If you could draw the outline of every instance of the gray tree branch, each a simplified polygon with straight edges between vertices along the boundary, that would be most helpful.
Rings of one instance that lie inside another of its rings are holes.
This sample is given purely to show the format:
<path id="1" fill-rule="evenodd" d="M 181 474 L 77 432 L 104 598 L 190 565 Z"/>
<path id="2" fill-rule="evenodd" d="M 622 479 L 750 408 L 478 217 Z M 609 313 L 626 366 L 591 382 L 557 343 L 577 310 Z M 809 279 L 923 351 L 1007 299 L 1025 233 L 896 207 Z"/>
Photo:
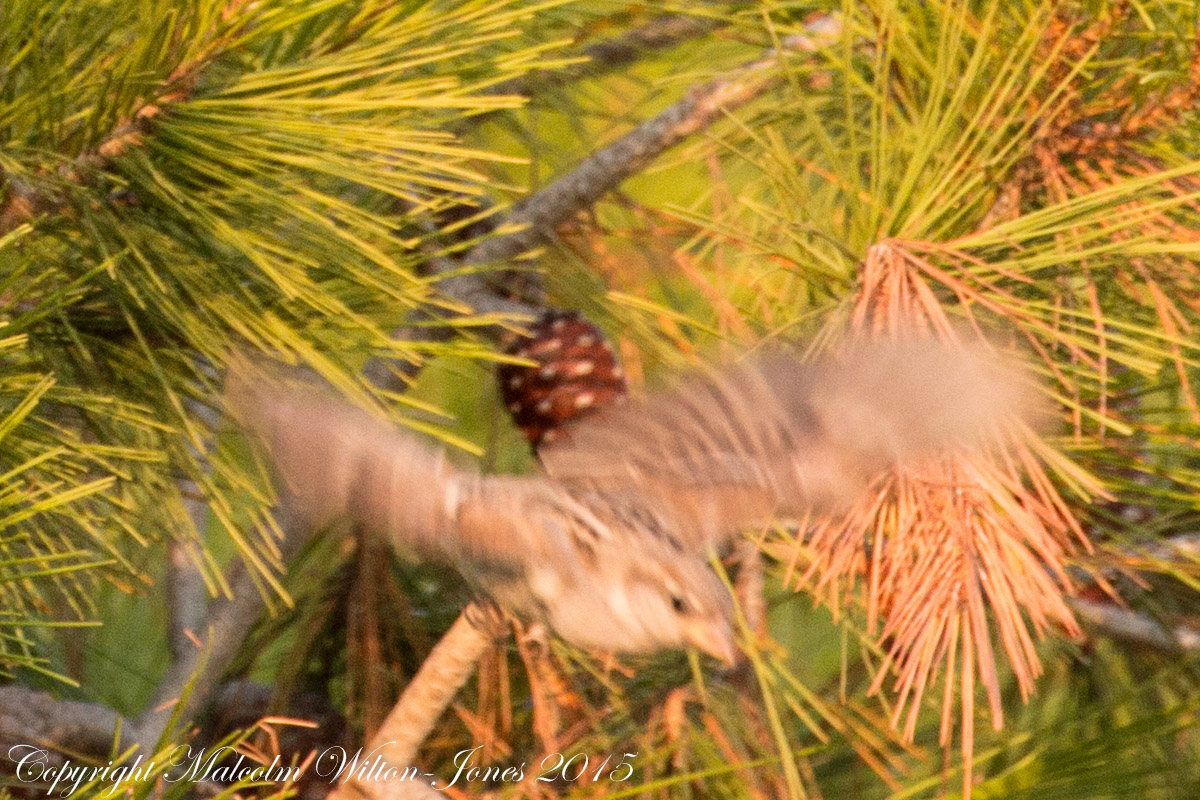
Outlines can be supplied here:
<path id="1" fill-rule="evenodd" d="M 166 731 L 173 715 L 186 722 L 191 720 L 216 689 L 224 673 L 264 608 L 264 601 L 246 566 L 237 561 L 230 583 L 231 595 L 211 602 L 202 630 L 196 632 L 204 647 L 192 645 L 171 666 L 158 684 L 148 705 L 134 722 L 135 738 L 146 752 L 151 752 Z M 301 551 L 312 535 L 312 529 L 291 504 L 282 502 L 276 516 L 284 535 L 280 545 L 280 560 L 287 564 Z"/>
<path id="2" fill-rule="evenodd" d="M 1183 625 L 1165 625 L 1147 614 L 1122 607 L 1113 603 L 1091 601 L 1080 598 L 1070 598 L 1069 604 L 1078 617 L 1103 636 L 1168 652 L 1193 654 L 1200 651 L 1200 630 Z"/>
<path id="3" fill-rule="evenodd" d="M 514 258 L 551 239 L 557 226 L 596 203 L 602 196 L 645 167 L 665 151 L 713 123 L 723 115 L 758 96 L 773 83 L 772 69 L 778 65 L 781 53 L 772 49 L 761 57 L 721 77 L 688 91 L 685 97 L 639 125 L 612 144 L 584 159 L 578 166 L 515 206 L 502 223 L 504 228 L 519 227 L 514 232 L 488 237 L 467 252 L 460 263 L 468 266 L 489 264 Z M 782 44 L 783 53 L 811 52 L 840 35 L 842 24 L 836 16 L 826 15 L 808 25 L 808 35 L 799 34 L 787 37 Z M 452 275 L 437 284 L 443 291 L 464 301 L 480 292 L 474 275 Z"/>
<path id="4" fill-rule="evenodd" d="M 529 95 L 539 85 L 562 85 L 633 63 L 649 51 L 666 49 L 682 42 L 702 36 L 724 25 L 722 20 L 675 14 L 657 18 L 624 34 L 585 46 L 579 54 L 588 60 L 582 63 L 536 74 L 533 78 L 518 78 L 497 84 L 492 90 L 497 94 Z"/>
<path id="5" fill-rule="evenodd" d="M 0 757 L 4 757 L 11 745 L 22 744 L 68 749 L 74 752 L 101 754 L 109 752 L 116 742 L 122 750 L 133 743 L 132 725 L 113 710 L 96 704 L 56 699 L 48 694 L 16 685 L 0 686 Z"/>

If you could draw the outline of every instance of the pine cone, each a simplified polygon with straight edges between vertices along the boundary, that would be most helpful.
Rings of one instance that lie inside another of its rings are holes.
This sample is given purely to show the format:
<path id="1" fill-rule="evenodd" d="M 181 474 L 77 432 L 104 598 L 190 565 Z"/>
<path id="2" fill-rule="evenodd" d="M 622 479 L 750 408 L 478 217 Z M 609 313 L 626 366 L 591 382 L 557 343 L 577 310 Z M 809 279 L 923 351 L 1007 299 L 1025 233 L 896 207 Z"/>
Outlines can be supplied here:
<path id="1" fill-rule="evenodd" d="M 574 311 L 549 310 L 530 329 L 530 337 L 514 337 L 505 348 L 506 353 L 539 362 L 537 367 L 504 364 L 499 369 L 500 386 L 505 403 L 517 424 L 534 447 L 560 436 L 562 427 L 573 420 L 596 409 L 624 399 L 628 392 L 622 368 L 617 364 L 612 346 L 598 328 Z"/>

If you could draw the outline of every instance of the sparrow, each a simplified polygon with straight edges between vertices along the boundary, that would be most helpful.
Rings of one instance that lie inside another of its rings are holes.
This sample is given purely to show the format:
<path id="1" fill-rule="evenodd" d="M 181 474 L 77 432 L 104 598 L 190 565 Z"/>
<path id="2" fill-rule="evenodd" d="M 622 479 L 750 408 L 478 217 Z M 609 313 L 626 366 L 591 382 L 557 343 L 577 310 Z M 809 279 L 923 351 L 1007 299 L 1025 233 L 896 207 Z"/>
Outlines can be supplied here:
<path id="1" fill-rule="evenodd" d="M 709 554 L 745 530 L 780 519 L 845 510 L 894 465 L 956 447 L 981 447 L 993 439 L 1001 422 L 1020 414 L 1023 391 L 1019 377 L 982 351 L 917 339 L 849 345 L 839 354 L 806 361 L 792 353 L 775 353 L 685 380 L 665 392 L 600 410 L 570 427 L 570 434 L 540 450 L 545 475 L 487 475 L 451 464 L 444 452 L 315 386 L 297 386 L 232 368 L 227 387 L 228 409 L 271 458 L 283 490 L 314 526 L 345 519 L 387 535 L 402 552 L 449 562 L 496 603 L 583 648 L 624 653 L 644 653 L 692 646 L 730 665 L 737 660 L 729 593 L 708 564 Z"/>

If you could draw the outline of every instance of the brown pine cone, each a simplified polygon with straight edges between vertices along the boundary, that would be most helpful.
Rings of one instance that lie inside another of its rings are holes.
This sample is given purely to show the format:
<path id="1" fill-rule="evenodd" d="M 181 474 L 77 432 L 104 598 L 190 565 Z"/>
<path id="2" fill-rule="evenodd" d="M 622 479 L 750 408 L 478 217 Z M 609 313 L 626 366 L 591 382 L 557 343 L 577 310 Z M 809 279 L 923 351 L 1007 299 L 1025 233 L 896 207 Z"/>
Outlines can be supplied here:
<path id="1" fill-rule="evenodd" d="M 504 364 L 498 371 L 503 400 L 517 424 L 534 447 L 559 436 L 564 425 L 593 410 L 624 399 L 628 393 L 623 371 L 616 360 L 612 346 L 598 328 L 574 311 L 549 310 L 532 326 L 528 337 L 514 337 L 506 344 L 505 353 L 537 361 L 537 367 Z"/>

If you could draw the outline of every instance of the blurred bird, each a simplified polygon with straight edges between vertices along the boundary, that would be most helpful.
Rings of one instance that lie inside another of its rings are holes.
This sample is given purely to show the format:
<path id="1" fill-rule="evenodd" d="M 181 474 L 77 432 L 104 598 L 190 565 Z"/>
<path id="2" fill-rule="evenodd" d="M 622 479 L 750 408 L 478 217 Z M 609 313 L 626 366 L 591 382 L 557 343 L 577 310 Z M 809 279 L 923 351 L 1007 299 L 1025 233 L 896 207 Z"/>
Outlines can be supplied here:
<path id="1" fill-rule="evenodd" d="M 693 646 L 729 664 L 736 660 L 729 594 L 706 562 L 707 553 L 748 527 L 765 525 L 775 518 L 846 509 L 880 475 L 896 464 L 956 447 L 981 447 L 1025 406 L 1018 377 L 981 352 L 917 339 L 850 346 L 842 355 L 808 362 L 780 353 L 685 381 L 666 393 L 600 410 L 571 427 L 570 435 L 541 448 L 545 476 L 486 476 L 450 465 L 444 453 L 313 387 L 296 387 L 231 369 L 227 397 L 233 415 L 265 446 L 292 501 L 318 526 L 342 517 L 387 534 L 400 549 L 448 561 L 503 607 L 548 626 L 575 646 L 619 652 L 644 652 Z"/>

